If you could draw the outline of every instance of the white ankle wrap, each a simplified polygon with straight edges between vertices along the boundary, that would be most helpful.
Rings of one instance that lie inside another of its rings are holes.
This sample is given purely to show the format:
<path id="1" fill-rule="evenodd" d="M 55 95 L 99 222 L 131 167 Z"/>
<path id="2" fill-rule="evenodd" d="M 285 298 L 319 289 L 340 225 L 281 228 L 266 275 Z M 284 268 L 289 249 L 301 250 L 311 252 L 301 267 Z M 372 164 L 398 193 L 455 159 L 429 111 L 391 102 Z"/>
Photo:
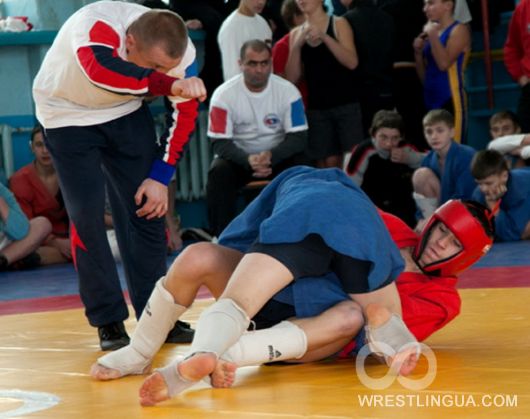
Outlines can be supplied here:
<path id="1" fill-rule="evenodd" d="M 157 369 L 156 371 L 160 372 L 167 386 L 168 394 L 171 397 L 173 397 L 196 384 L 196 382 L 188 380 L 184 378 L 179 374 L 178 369 L 178 365 L 181 360 L 177 360 L 162 368 Z"/>
<path id="2" fill-rule="evenodd" d="M 97 359 L 97 363 L 102 366 L 119 372 L 119 377 L 114 377 L 117 378 L 129 375 L 138 375 L 143 374 L 151 363 L 151 359 L 146 358 L 137 352 L 137 351 L 129 345 L 109 353 Z"/>
<path id="3" fill-rule="evenodd" d="M 269 362 L 273 362 L 301 358 L 307 352 L 307 338 L 305 332 L 295 324 L 289 321 L 284 321 L 268 329 L 248 332 L 241 336 L 241 338 L 221 356 L 222 359 L 234 363 L 239 367 L 252 365 L 254 366 Z"/>
<path id="4" fill-rule="evenodd" d="M 415 347 L 418 355 L 420 352 L 420 346 L 413 334 L 408 329 L 400 317 L 394 314 L 385 324 L 375 328 L 369 326 L 365 326 L 366 336 L 369 346 L 372 352 L 378 355 L 383 355 L 386 357 L 393 356 L 397 353 L 411 346 Z"/>
<path id="5" fill-rule="evenodd" d="M 231 299 L 226 298 L 219 300 L 202 312 L 196 326 L 196 330 L 194 339 L 190 349 L 191 354 L 199 352 L 207 352 L 214 353 L 218 357 L 237 341 L 249 326 L 250 320 L 245 311 L 241 308 Z"/>

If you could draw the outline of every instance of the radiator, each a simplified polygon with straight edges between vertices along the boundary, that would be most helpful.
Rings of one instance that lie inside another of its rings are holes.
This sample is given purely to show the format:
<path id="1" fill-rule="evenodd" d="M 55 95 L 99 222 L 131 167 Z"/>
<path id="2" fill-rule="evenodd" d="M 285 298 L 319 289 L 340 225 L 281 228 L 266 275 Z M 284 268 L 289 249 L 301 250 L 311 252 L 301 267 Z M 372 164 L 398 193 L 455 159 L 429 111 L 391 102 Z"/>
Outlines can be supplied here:
<path id="1" fill-rule="evenodd" d="M 213 155 L 210 143 L 207 136 L 208 113 L 208 109 L 201 109 L 198 116 L 195 130 L 192 135 L 184 153 L 177 166 L 176 177 L 176 199 L 180 201 L 190 201 L 200 199 L 206 197 L 206 187 L 208 171 Z M 155 117 L 158 134 L 160 135 L 164 129 L 165 117 L 162 113 Z"/>

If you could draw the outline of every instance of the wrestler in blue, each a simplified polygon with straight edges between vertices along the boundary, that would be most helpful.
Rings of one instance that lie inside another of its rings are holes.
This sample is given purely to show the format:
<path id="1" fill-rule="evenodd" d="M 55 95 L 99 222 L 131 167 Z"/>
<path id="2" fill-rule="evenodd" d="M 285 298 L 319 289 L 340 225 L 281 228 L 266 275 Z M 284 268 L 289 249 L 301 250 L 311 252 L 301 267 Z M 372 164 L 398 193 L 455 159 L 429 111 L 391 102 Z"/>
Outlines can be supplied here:
<path id="1" fill-rule="evenodd" d="M 307 167 L 300 166 L 286 171 L 276 178 L 223 232 L 219 240 L 220 244 L 246 253 L 257 244 L 269 245 L 283 243 L 299 243 L 309 236 L 318 235 L 330 249 L 357 261 L 363 272 L 367 273 L 366 279 L 358 276 L 359 283 L 352 292 L 368 292 L 379 288 L 395 280 L 404 267 L 404 265 L 398 250 L 375 207 L 366 194 L 341 171 L 337 169 L 317 170 Z M 304 272 L 309 275 L 318 276 L 328 272 Z"/>

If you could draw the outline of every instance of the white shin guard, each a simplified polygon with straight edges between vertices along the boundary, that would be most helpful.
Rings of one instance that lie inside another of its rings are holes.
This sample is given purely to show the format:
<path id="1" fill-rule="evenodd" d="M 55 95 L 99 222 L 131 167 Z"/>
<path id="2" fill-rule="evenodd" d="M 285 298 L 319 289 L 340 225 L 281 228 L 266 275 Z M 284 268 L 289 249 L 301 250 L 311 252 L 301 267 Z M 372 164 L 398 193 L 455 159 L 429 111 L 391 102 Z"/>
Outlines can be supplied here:
<path id="1" fill-rule="evenodd" d="M 237 305 L 232 299 L 225 298 L 219 300 L 202 312 L 196 326 L 195 336 L 190 349 L 190 353 L 205 352 L 213 353 L 218 357 L 237 341 L 246 330 L 250 324 L 250 320 L 244 310 Z"/>
<path id="2" fill-rule="evenodd" d="M 104 367 L 118 370 L 122 375 L 142 374 L 146 368 L 150 363 L 165 341 L 169 332 L 174 326 L 177 320 L 187 308 L 175 303 L 172 295 L 163 287 L 163 277 L 156 284 L 136 327 L 133 334 L 129 345 L 116 351 L 106 354 L 98 359 L 98 363 Z"/>
<path id="3" fill-rule="evenodd" d="M 284 321 L 271 328 L 249 332 L 242 335 L 240 339 L 220 357 L 224 360 L 235 363 L 238 367 L 256 365 L 260 365 L 269 362 L 273 362 L 300 358 L 307 352 L 307 338 L 305 332 L 295 324 L 289 321 Z"/>
<path id="4" fill-rule="evenodd" d="M 170 330 L 174 327 L 175 323 L 188 308 L 174 302 L 174 298 L 163 285 L 163 277 L 156 284 L 154 289 L 138 322 L 138 324 L 131 338 L 131 346 L 146 358 L 153 358 L 165 341 Z"/>

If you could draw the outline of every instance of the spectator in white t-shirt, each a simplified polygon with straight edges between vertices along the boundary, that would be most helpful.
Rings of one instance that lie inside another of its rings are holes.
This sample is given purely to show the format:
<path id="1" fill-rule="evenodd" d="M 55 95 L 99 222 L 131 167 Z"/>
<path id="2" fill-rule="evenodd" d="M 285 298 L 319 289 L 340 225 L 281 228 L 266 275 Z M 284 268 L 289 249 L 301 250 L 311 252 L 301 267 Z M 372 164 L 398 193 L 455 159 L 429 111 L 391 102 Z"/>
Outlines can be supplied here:
<path id="1" fill-rule="evenodd" d="M 232 77 L 240 73 L 239 58 L 239 53 L 242 46 L 247 40 L 259 39 L 271 45 L 272 39 L 272 31 L 266 20 L 260 14 L 265 6 L 266 0 L 240 0 L 239 7 L 230 14 L 223 22 L 218 34 L 218 41 L 221 54 L 224 80 L 226 81 Z"/>
<path id="2" fill-rule="evenodd" d="M 240 65 L 242 73 L 223 83 L 214 93 L 210 102 L 210 109 L 208 135 L 212 142 L 215 156 L 208 175 L 207 200 L 210 227 L 213 235 L 218 236 L 235 215 L 237 193 L 247 183 L 254 180 L 269 180 L 283 170 L 296 164 L 305 163 L 304 159 L 307 142 L 307 124 L 302 100 L 298 89 L 290 82 L 271 73 L 272 69 L 271 48 L 262 40 L 252 40 L 244 43 L 240 52 Z"/>

